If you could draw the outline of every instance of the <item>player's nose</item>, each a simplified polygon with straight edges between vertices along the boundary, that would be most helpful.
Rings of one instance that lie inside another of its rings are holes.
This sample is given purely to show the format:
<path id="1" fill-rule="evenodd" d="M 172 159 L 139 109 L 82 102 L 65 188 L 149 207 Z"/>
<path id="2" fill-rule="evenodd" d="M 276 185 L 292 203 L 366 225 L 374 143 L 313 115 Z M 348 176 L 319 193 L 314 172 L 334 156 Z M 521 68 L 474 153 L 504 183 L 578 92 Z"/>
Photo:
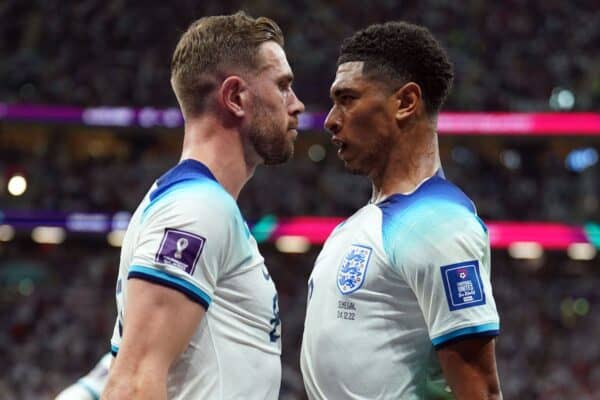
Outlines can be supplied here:
<path id="1" fill-rule="evenodd" d="M 340 131 L 341 127 L 341 119 L 339 113 L 337 113 L 334 106 L 329 112 L 325 120 L 324 125 L 325 129 L 327 130 L 334 135 L 338 133 Z"/>
<path id="2" fill-rule="evenodd" d="M 290 108 L 290 114 L 296 116 L 304 112 L 305 110 L 305 106 L 303 102 L 299 99 L 293 90 L 292 91 L 292 95 L 293 97 Z"/>

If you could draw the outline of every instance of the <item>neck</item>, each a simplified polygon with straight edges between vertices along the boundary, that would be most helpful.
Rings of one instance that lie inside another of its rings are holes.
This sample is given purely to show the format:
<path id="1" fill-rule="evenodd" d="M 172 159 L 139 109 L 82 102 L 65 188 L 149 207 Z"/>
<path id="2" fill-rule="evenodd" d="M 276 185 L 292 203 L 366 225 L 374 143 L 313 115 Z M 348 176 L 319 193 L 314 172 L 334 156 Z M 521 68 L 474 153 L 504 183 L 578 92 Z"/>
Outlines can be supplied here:
<path id="1" fill-rule="evenodd" d="M 382 169 L 371 176 L 373 191 L 371 202 L 378 202 L 395 193 L 409 193 L 415 190 L 423 181 L 432 176 L 441 166 L 436 128 L 436 123 L 428 120 L 416 123 L 409 131 L 400 132 L 391 148 L 386 161 Z"/>
<path id="2" fill-rule="evenodd" d="M 258 162 L 249 163 L 244 152 L 244 146 L 238 129 L 224 125 L 217 116 L 209 115 L 190 119 L 185 121 L 185 130 L 181 160 L 192 159 L 202 162 L 209 168 L 217 180 L 232 197 L 237 200 L 240 192 L 244 185 L 252 176 Z"/>

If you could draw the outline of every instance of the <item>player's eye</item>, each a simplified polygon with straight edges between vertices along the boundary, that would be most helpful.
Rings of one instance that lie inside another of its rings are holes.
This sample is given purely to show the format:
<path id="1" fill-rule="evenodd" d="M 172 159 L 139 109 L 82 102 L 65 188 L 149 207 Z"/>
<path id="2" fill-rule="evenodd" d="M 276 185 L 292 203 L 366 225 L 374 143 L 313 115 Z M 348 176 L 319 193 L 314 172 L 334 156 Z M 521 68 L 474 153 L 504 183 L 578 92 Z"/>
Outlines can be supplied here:
<path id="1" fill-rule="evenodd" d="M 278 84 L 280 90 L 285 91 L 289 90 L 291 87 L 291 82 L 289 81 L 282 81 L 284 82 L 280 82 L 279 85 Z"/>
<path id="2" fill-rule="evenodd" d="M 355 96 L 350 95 L 348 94 L 344 94 L 339 97 L 339 100 L 340 104 L 344 105 L 348 105 L 349 104 L 354 100 L 355 100 Z"/>

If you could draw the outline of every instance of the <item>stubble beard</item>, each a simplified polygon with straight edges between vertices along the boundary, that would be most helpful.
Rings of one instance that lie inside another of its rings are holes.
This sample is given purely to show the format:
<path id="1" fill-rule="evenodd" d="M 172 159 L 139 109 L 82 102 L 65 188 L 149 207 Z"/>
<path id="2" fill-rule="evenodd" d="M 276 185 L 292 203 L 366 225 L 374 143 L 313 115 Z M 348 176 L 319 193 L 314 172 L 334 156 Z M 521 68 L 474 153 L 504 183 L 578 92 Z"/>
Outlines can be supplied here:
<path id="1" fill-rule="evenodd" d="M 293 155 L 294 147 L 293 142 L 288 136 L 287 127 L 281 127 L 276 122 L 262 105 L 257 103 L 248 132 L 248 137 L 251 145 L 256 153 L 263 161 L 264 165 L 274 165 L 284 163 L 290 159 Z"/>

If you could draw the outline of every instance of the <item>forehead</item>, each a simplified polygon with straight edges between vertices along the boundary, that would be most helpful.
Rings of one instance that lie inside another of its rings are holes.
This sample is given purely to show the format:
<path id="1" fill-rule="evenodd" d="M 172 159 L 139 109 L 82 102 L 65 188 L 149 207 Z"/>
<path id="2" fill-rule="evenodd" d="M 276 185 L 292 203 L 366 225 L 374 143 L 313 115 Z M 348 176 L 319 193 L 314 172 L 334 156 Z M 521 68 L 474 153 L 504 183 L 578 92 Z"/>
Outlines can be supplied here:
<path id="1" fill-rule="evenodd" d="M 273 41 L 267 41 L 259 46 L 258 54 L 259 56 L 259 71 L 262 72 L 268 71 L 280 74 L 291 74 L 291 68 L 287 60 L 285 52 L 280 45 Z"/>
<path id="2" fill-rule="evenodd" d="M 331 92 L 333 93 L 338 90 L 354 87 L 368 82 L 368 79 L 363 75 L 364 61 L 353 61 L 341 64 L 338 66 L 335 79 L 331 87 Z"/>

